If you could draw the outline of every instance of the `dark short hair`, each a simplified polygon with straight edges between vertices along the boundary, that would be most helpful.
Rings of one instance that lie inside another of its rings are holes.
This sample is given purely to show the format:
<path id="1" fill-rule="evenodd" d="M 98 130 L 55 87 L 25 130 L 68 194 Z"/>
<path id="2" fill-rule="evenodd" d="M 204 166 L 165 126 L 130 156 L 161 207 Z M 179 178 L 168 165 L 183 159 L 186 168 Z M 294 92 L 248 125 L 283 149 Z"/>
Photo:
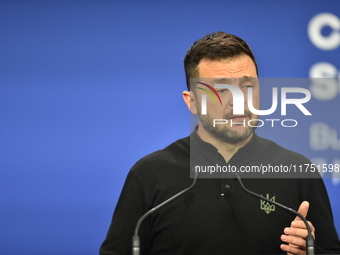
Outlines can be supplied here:
<path id="1" fill-rule="evenodd" d="M 234 35 L 228 34 L 220 31 L 209 34 L 198 40 L 189 48 L 184 59 L 184 64 L 186 79 L 188 90 L 190 90 L 190 78 L 194 78 L 198 77 L 198 66 L 201 60 L 213 60 L 232 59 L 240 56 L 245 55 L 249 56 L 253 61 L 255 65 L 257 74 L 258 74 L 258 69 L 256 61 L 254 56 L 250 48 L 246 42 L 242 39 Z"/>

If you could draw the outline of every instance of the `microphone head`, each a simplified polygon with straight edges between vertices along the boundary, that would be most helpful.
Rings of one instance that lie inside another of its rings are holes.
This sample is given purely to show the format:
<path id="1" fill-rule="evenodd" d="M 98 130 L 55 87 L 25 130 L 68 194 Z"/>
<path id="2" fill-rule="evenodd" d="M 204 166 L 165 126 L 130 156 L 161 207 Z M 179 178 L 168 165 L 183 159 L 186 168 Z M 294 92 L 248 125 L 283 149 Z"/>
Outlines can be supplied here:
<path id="1" fill-rule="evenodd" d="M 200 173 L 201 172 L 199 172 L 194 169 L 193 168 L 190 172 L 190 178 L 197 179 Z"/>
<path id="2" fill-rule="evenodd" d="M 234 179 L 236 180 L 240 180 L 241 176 L 241 174 L 239 173 L 235 173 Z"/>

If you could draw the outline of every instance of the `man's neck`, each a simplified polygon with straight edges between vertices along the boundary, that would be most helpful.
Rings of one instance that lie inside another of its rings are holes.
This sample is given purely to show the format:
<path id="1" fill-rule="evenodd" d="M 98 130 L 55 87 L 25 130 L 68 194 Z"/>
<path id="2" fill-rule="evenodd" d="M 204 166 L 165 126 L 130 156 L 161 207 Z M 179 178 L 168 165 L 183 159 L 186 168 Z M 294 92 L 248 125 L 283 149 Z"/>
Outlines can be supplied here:
<path id="1" fill-rule="evenodd" d="M 213 136 L 209 133 L 201 126 L 199 126 L 197 132 L 197 133 L 202 140 L 213 145 L 224 158 L 227 163 L 229 162 L 229 161 L 238 150 L 240 148 L 247 144 L 251 139 L 253 135 L 253 133 L 247 138 L 237 143 L 233 144 L 222 141 Z"/>

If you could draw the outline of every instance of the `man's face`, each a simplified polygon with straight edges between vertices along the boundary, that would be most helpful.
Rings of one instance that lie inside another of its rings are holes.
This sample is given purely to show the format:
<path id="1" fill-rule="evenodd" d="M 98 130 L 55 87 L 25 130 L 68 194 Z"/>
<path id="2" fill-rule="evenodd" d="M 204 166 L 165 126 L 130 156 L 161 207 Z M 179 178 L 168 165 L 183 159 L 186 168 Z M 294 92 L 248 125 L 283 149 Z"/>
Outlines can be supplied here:
<path id="1" fill-rule="evenodd" d="M 195 95 L 196 106 L 198 113 L 200 125 L 202 127 L 209 133 L 216 138 L 221 141 L 229 143 L 237 143 L 249 137 L 253 132 L 254 128 L 248 125 L 248 121 L 254 119 L 258 119 L 258 116 L 250 112 L 248 106 L 248 87 L 252 86 L 252 93 L 253 105 L 255 109 L 259 109 L 260 102 L 259 87 L 255 65 L 249 56 L 244 55 L 230 60 L 230 59 L 214 61 L 203 60 L 198 64 L 199 72 L 199 77 L 202 82 L 206 81 L 211 84 L 207 84 L 213 87 L 216 84 L 222 84 L 222 83 L 234 85 L 241 89 L 244 95 L 244 114 L 234 115 L 233 112 L 233 100 L 231 92 L 227 89 L 216 89 L 222 101 L 222 105 L 214 103 L 210 97 L 207 97 L 207 115 L 201 115 L 201 101 L 202 95 L 206 92 L 196 87 Z M 214 127 L 213 119 L 224 119 L 228 120 L 228 123 L 215 125 Z M 256 120 L 249 123 L 253 126 L 257 125 Z M 245 124 L 235 124 L 235 122 L 246 123 Z"/>

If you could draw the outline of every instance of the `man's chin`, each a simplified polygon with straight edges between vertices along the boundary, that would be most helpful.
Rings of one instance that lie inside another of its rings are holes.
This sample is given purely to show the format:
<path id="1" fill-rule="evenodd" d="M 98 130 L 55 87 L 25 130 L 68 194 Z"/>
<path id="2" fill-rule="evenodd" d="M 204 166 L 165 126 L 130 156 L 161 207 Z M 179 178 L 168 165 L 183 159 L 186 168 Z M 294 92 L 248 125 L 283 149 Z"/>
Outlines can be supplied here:
<path id="1" fill-rule="evenodd" d="M 253 133 L 255 129 L 256 128 L 245 128 L 241 127 L 244 129 L 240 130 L 242 129 L 233 130 L 232 128 L 226 128 L 222 130 L 215 130 L 212 132 L 210 132 L 215 138 L 221 141 L 232 144 L 235 144 L 243 141 L 250 137 Z"/>
<path id="2" fill-rule="evenodd" d="M 255 130 L 255 127 L 239 125 L 235 125 L 231 127 L 225 127 L 219 130 L 218 132 L 227 132 L 233 134 L 235 136 L 240 137 L 247 136 L 245 135 L 251 131 L 252 134 L 253 130 Z"/>
<path id="3" fill-rule="evenodd" d="M 230 125 L 217 125 L 214 128 L 212 124 L 210 124 L 211 120 L 203 118 L 200 115 L 200 122 L 203 128 L 213 137 L 220 141 L 232 144 L 236 144 L 243 141 L 252 135 L 252 134 L 256 128 L 247 125 L 248 124 L 246 121 L 246 125 L 241 124 L 232 125 L 232 126 L 228 123 Z M 256 126 L 257 121 L 252 121 L 249 125 Z"/>
<path id="4" fill-rule="evenodd" d="M 250 130 L 250 127 L 238 126 L 234 125 L 236 126 L 231 127 L 227 127 L 227 130 L 228 128 L 229 132 L 233 132 L 235 135 L 242 136 L 246 133 L 249 128 Z"/>

